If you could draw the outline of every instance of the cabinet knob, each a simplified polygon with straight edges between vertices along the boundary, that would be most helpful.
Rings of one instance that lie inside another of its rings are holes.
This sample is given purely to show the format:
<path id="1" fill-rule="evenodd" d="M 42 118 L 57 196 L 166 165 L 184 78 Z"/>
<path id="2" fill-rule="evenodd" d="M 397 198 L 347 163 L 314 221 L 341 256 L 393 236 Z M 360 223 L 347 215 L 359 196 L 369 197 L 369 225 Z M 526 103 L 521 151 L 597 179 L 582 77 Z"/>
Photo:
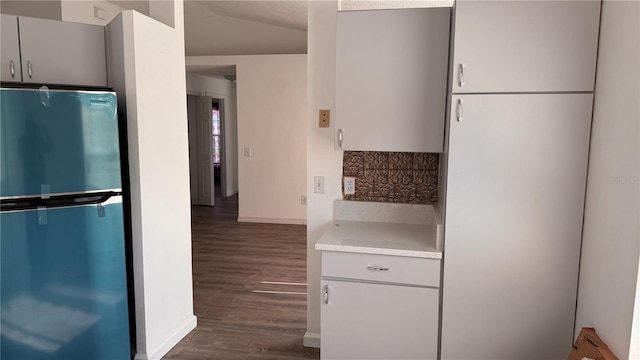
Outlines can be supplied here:
<path id="1" fill-rule="evenodd" d="M 342 129 L 338 129 L 338 145 L 339 147 L 343 147 L 343 131 Z"/>
<path id="2" fill-rule="evenodd" d="M 11 60 L 10 63 L 10 72 L 12 79 L 15 79 L 15 65 L 13 60 Z"/>
<path id="3" fill-rule="evenodd" d="M 465 65 L 461 63 L 460 63 L 458 67 L 458 83 L 459 87 L 463 87 L 465 83 L 464 78 L 464 73 Z"/>
<path id="4" fill-rule="evenodd" d="M 462 121 L 463 117 L 462 108 L 463 101 L 462 99 L 458 99 L 457 101 L 456 110 L 456 117 L 458 122 Z"/>
<path id="5" fill-rule="evenodd" d="M 32 78 L 32 72 L 33 74 L 32 68 L 32 64 L 30 60 L 28 60 L 27 65 L 28 74 L 29 78 Z"/>
<path id="6" fill-rule="evenodd" d="M 329 300 L 328 287 L 328 285 L 326 285 L 323 287 L 324 303 L 327 304 L 328 304 Z"/>

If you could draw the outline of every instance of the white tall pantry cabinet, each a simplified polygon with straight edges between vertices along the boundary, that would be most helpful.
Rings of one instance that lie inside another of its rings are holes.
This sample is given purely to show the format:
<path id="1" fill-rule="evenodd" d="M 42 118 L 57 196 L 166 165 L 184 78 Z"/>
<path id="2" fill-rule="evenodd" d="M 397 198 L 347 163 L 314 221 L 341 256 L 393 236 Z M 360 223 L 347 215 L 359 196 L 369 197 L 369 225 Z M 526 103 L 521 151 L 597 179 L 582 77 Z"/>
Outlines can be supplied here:
<path id="1" fill-rule="evenodd" d="M 448 134 L 446 201 L 441 348 L 441 360 L 476 359 L 495 359 L 544 360 L 566 359 L 573 341 L 577 286 L 597 47 L 600 3 L 595 1 L 532 2 L 528 1 L 490 2 L 457 1 L 455 7 L 454 52 L 452 66 L 452 93 Z"/>
<path id="2" fill-rule="evenodd" d="M 482 359 L 565 359 L 573 340 L 573 331 L 590 127 L 592 94 L 509 94 L 505 95 L 455 95 L 452 100 L 464 99 L 464 115 L 461 121 L 452 119 L 450 136 L 446 225 L 443 315 L 443 359 L 474 359 L 473 354 L 483 354 Z M 460 339 L 464 339 L 465 346 L 460 346 Z"/>

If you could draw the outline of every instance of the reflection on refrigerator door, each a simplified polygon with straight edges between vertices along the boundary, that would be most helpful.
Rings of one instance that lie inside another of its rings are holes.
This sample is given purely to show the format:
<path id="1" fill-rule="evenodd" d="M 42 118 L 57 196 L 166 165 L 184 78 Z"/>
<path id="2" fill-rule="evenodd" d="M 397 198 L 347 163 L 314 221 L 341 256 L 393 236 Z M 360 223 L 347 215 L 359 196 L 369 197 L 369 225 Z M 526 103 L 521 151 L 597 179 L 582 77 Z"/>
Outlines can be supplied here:
<path id="1" fill-rule="evenodd" d="M 0 187 L 0 298 L 0 356 L 3 360 L 130 359 L 130 351 L 123 209 L 122 204 L 120 162 L 115 93 L 47 90 L 45 102 L 41 90 L 15 89 L 2 89 L 0 99 L 1 152 Z"/>

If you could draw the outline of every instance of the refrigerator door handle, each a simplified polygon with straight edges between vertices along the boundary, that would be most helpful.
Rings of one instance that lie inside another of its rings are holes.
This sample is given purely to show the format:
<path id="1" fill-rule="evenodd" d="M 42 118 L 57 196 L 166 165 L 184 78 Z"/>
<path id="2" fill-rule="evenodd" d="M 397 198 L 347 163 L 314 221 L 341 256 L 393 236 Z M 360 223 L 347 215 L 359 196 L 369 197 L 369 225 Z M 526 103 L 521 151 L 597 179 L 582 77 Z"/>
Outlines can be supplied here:
<path id="1" fill-rule="evenodd" d="M 90 194 L 73 194 L 61 195 L 48 197 L 44 198 L 40 197 L 33 197 L 18 199 L 0 199 L 0 212 L 9 211 L 32 210 L 43 208 L 53 208 L 77 206 L 98 205 L 104 206 L 113 203 L 122 203 L 122 193 L 114 191 L 103 192 Z"/>
<path id="2" fill-rule="evenodd" d="M 106 192 L 93 194 L 88 194 L 81 196 L 75 196 L 71 195 L 62 197 L 51 198 L 46 201 L 46 206 L 49 207 L 74 206 L 89 205 L 103 205 L 113 198 L 121 195 L 120 193 L 111 191 Z"/>

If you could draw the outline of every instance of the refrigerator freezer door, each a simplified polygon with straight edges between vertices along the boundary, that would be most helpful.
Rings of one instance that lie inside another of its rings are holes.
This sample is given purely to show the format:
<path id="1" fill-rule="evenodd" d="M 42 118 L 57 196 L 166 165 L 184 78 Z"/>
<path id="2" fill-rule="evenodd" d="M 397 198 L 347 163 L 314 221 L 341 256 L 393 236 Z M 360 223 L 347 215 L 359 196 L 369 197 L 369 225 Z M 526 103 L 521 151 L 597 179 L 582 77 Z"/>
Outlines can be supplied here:
<path id="1" fill-rule="evenodd" d="M 80 193 L 89 191 L 121 189 L 121 180 L 119 144 L 115 94 L 110 92 L 92 92 L 53 90 L 42 91 L 35 89 L 2 89 L 0 95 L 0 197 L 32 196 L 44 193 Z"/>
<path id="2" fill-rule="evenodd" d="M 130 359 L 130 350 L 122 204 L 114 203 L 101 208 L 96 205 L 26 211 L 0 212 L 1 299 L 0 318 L 0 359 L 38 360 L 87 359 L 101 360 Z"/>

